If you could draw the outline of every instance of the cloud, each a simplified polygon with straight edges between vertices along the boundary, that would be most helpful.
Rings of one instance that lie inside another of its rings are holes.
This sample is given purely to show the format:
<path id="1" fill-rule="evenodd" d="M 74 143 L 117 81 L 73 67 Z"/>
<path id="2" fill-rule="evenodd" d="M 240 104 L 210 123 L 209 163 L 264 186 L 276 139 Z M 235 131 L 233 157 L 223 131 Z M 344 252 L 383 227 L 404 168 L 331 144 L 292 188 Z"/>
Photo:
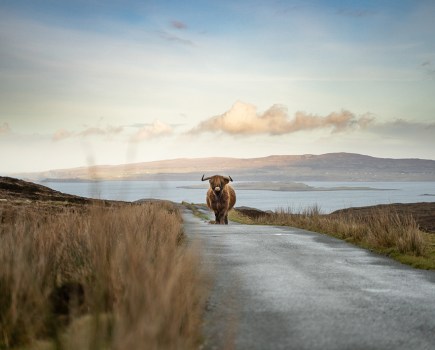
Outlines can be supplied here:
<path id="1" fill-rule="evenodd" d="M 121 126 L 111 126 L 109 125 L 104 128 L 98 127 L 88 127 L 82 131 L 78 132 L 71 131 L 64 129 L 59 129 L 53 134 L 52 139 L 54 141 L 59 141 L 67 139 L 73 137 L 82 137 L 103 136 L 110 137 L 114 135 L 119 134 L 125 129 Z"/>
<path id="2" fill-rule="evenodd" d="M 339 15 L 349 17 L 359 18 L 364 17 L 372 16 L 376 14 L 376 12 L 374 11 L 358 9 L 340 9 L 335 12 Z"/>
<path id="3" fill-rule="evenodd" d="M 113 126 L 109 125 L 105 127 L 92 126 L 88 126 L 81 131 L 72 131 L 64 129 L 63 128 L 56 131 L 52 136 L 52 141 L 61 141 L 70 138 L 81 138 L 104 137 L 109 140 L 112 136 L 120 134 L 124 132 L 131 142 L 138 142 L 147 140 L 162 136 L 170 136 L 173 132 L 173 126 L 157 120 L 152 123 L 153 124 L 140 123 L 124 126 Z"/>
<path id="4" fill-rule="evenodd" d="M 54 141 L 60 141 L 68 138 L 72 136 L 73 136 L 73 134 L 72 132 L 65 129 L 59 129 L 53 134 L 52 139 Z"/>
<path id="5" fill-rule="evenodd" d="M 123 127 L 121 126 L 107 126 L 106 128 L 94 127 L 90 127 L 79 133 L 78 136 L 88 136 L 97 135 L 106 136 L 110 136 L 121 133 L 123 131 Z"/>
<path id="6" fill-rule="evenodd" d="M 5 122 L 1 125 L 0 126 L 0 136 L 5 135 L 9 133 L 10 133 L 11 130 L 9 124 Z"/>
<path id="7" fill-rule="evenodd" d="M 415 141 L 431 140 L 432 143 L 435 143 L 435 140 L 433 136 L 435 132 L 435 122 L 422 122 L 410 121 L 403 119 L 398 119 L 382 123 L 375 123 L 368 128 L 368 131 L 385 136 L 400 139 L 411 139 Z"/>
<path id="8" fill-rule="evenodd" d="M 173 132 L 173 128 L 169 125 L 158 120 L 155 120 L 152 124 L 144 126 L 137 131 L 131 138 L 131 142 L 138 142 L 162 136 L 170 136 Z"/>
<path id="9" fill-rule="evenodd" d="M 420 65 L 420 67 L 422 67 L 424 73 L 432 78 L 435 78 L 435 68 L 432 63 L 432 61 L 428 60 L 429 61 L 422 62 Z"/>
<path id="10" fill-rule="evenodd" d="M 159 31 L 158 33 L 161 38 L 167 41 L 173 42 L 188 46 L 195 46 L 194 42 L 190 41 L 192 40 L 185 39 L 173 34 L 169 33 L 165 31 Z"/>
<path id="11" fill-rule="evenodd" d="M 170 23 L 171 27 L 176 29 L 178 30 L 182 30 L 187 29 L 187 25 L 183 22 L 178 20 L 172 20 Z"/>
<path id="12" fill-rule="evenodd" d="M 331 129 L 332 133 L 360 128 L 364 128 L 372 122 L 374 118 L 367 114 L 359 117 L 348 111 L 333 112 L 326 116 L 320 116 L 304 113 L 306 112 L 297 112 L 292 119 L 289 116 L 286 107 L 281 105 L 274 105 L 262 114 L 258 114 L 255 106 L 241 102 L 236 102 L 231 109 L 223 114 L 208 119 L 202 122 L 188 133 L 195 134 L 206 132 L 220 132 L 235 135 L 254 135 L 261 134 L 280 135 L 293 133 L 299 131 L 326 128 Z"/>

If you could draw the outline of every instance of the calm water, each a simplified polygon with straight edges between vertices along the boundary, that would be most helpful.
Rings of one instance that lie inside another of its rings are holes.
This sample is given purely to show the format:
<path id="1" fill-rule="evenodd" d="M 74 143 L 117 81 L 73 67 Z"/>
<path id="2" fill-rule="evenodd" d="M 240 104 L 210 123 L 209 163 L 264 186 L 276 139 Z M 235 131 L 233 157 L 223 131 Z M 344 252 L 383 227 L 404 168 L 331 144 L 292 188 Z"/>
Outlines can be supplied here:
<path id="1" fill-rule="evenodd" d="M 435 202 L 435 182 L 307 182 L 303 182 L 314 187 L 328 187 L 349 186 L 368 187 L 380 189 L 389 189 L 385 191 L 313 191 L 293 192 L 246 190 L 237 190 L 237 184 L 233 184 L 237 192 L 237 206 L 247 206 L 265 210 L 273 210 L 281 208 L 291 208 L 297 210 L 309 207 L 317 204 L 325 214 L 341 208 L 364 206 L 379 204 L 425 202 Z M 205 194 L 209 184 L 204 182 L 204 189 L 186 189 L 177 187 L 183 186 L 198 185 L 198 181 L 104 181 L 96 183 L 67 183 L 45 182 L 44 185 L 62 192 L 87 197 L 103 199 L 133 201 L 144 198 L 166 199 L 176 202 L 185 202 L 205 203 Z"/>

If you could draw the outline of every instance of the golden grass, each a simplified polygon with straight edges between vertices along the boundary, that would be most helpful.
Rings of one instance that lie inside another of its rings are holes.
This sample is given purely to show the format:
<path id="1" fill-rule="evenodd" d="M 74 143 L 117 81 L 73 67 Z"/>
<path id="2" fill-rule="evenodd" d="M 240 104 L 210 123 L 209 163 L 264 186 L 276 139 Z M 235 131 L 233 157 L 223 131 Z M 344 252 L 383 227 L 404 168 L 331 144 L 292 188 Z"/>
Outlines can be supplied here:
<path id="1" fill-rule="evenodd" d="M 206 292 L 204 275 L 200 269 L 199 258 L 196 249 L 183 241 L 181 216 L 175 207 L 167 203 L 133 205 L 103 208 L 93 207 L 88 210 L 67 209 L 55 214 L 42 215 L 36 210 L 0 211 L 0 349 L 8 349 L 26 345 L 29 349 L 42 343 L 44 349 L 186 349 L 197 347 L 201 340 L 201 322 Z"/>
<path id="2" fill-rule="evenodd" d="M 368 216 L 362 217 L 347 214 L 323 215 L 319 207 L 315 206 L 310 208 L 296 212 L 290 210 L 281 210 L 255 218 L 245 218 L 239 213 L 234 213 L 230 218 L 239 222 L 251 224 L 261 224 L 291 226 L 331 235 L 369 249 L 392 257 L 397 260 L 419 268 L 430 269 L 435 269 L 435 249 L 432 235 L 422 232 L 411 215 L 400 215 L 394 211 L 386 209 L 376 209 Z"/>

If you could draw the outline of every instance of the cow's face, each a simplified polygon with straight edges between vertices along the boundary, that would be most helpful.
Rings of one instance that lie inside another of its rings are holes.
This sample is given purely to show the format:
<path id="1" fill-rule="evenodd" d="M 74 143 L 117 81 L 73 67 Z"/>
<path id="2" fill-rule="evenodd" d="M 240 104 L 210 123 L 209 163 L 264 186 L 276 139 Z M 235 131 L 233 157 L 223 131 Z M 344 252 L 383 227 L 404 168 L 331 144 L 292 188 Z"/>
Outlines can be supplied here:
<path id="1" fill-rule="evenodd" d="M 224 187 L 228 184 L 229 180 L 229 179 L 219 175 L 215 175 L 209 179 L 210 187 L 212 189 L 216 196 L 220 196 L 223 191 Z"/>

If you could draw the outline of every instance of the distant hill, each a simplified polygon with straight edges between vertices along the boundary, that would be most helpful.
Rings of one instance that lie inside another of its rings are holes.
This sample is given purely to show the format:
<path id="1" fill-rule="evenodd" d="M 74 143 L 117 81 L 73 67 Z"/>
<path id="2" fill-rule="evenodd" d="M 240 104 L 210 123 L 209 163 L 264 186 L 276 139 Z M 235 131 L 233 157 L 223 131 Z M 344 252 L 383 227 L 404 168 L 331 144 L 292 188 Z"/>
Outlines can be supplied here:
<path id="1" fill-rule="evenodd" d="M 59 202 L 64 205 L 71 204 L 89 204 L 99 201 L 68 194 L 65 194 L 47 187 L 38 184 L 9 177 L 4 177 L 0 176 L 0 201 L 3 203 L 13 202 L 19 200 L 24 200 L 29 202 L 34 201 L 49 201 L 53 203 Z"/>
<path id="2" fill-rule="evenodd" d="M 364 155 L 348 153 L 330 153 L 321 155 L 275 155 L 258 158 L 226 158 L 222 157 L 204 158 L 188 158 L 148 162 L 120 165 L 106 165 L 65 169 L 36 173 L 14 174 L 15 176 L 36 181 L 78 181 L 101 180 L 199 180 L 203 174 L 209 175 L 218 174 L 230 174 L 235 180 L 252 181 L 435 181 L 435 160 L 378 158 Z"/>

